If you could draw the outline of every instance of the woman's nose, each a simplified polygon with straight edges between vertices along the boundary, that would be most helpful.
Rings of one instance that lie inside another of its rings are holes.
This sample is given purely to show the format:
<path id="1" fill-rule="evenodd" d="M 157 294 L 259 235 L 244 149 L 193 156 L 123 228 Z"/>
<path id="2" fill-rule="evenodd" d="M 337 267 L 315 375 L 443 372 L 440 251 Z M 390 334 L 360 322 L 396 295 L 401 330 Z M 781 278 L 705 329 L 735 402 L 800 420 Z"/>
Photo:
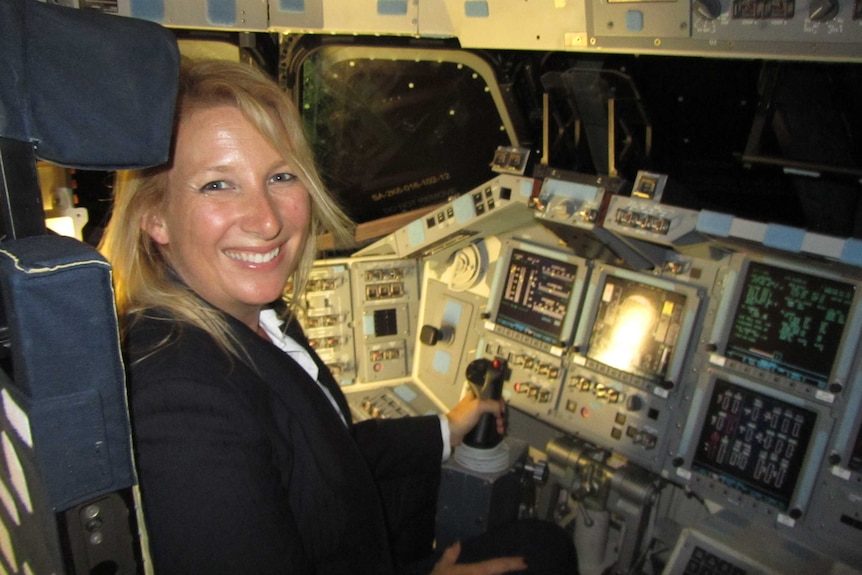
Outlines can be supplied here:
<path id="1" fill-rule="evenodd" d="M 280 233 L 283 223 L 277 204 L 265 188 L 256 191 L 247 198 L 242 226 L 244 231 L 257 235 L 263 239 L 270 239 L 275 237 Z"/>

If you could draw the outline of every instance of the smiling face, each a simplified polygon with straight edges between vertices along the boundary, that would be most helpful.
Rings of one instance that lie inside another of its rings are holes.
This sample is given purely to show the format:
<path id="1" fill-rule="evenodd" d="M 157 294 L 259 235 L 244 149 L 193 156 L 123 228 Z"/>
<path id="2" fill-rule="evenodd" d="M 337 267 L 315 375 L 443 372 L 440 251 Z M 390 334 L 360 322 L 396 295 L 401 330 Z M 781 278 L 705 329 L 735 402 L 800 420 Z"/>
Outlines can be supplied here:
<path id="1" fill-rule="evenodd" d="M 299 259 L 308 236 L 311 208 L 308 190 L 293 173 L 290 165 L 234 106 L 218 106 L 190 111 L 179 123 L 172 169 L 168 170 L 166 202 L 162 209 L 145 217 L 141 226 L 161 248 L 174 269 L 189 287 L 209 303 L 256 329 L 260 307 L 279 298 Z"/>

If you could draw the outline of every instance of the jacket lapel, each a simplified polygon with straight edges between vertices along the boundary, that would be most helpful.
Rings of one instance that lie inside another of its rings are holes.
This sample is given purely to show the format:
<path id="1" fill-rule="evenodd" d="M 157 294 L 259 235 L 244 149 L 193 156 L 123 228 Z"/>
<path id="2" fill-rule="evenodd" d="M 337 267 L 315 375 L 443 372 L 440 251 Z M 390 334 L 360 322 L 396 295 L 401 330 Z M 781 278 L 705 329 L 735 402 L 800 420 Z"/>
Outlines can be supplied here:
<path id="1" fill-rule="evenodd" d="M 265 386 L 272 403 L 269 407 L 277 432 L 273 438 L 276 451 L 284 450 L 282 469 L 291 485 L 291 504 L 314 559 L 329 557 L 333 551 L 356 539 L 357 549 L 348 553 L 368 554 L 372 564 L 387 565 L 389 560 L 386 529 L 376 484 L 364 458 L 352 435 L 352 425 L 345 425 L 319 386 L 299 364 L 273 344 L 265 341 L 241 322 L 228 317 L 233 330 L 246 353 L 245 364 Z M 329 388 L 349 422 L 350 416 L 346 400 L 327 369 L 312 352 L 320 368 L 320 374 L 334 386 Z M 364 530 L 364 536 L 357 539 L 356 529 Z M 296 340 L 307 347 L 307 342 L 302 338 Z"/>
<path id="2" fill-rule="evenodd" d="M 296 362 L 288 355 L 269 342 L 265 342 L 255 333 L 235 319 L 227 317 L 247 355 L 247 364 L 266 384 L 271 394 L 280 400 L 286 408 L 295 414 L 299 420 L 308 422 L 313 425 L 320 422 L 325 429 L 336 428 L 343 433 L 349 433 L 331 404 L 314 379 Z M 341 397 L 344 407 L 339 406 L 343 411 L 346 407 L 349 422 L 349 410 L 341 392 L 337 390 L 336 398 Z M 348 438 L 342 436 L 334 438 L 340 441 Z M 321 374 L 327 371 L 325 366 L 321 368 Z M 317 362 L 316 354 L 311 353 Z M 302 345 L 308 345 L 303 340 Z"/>

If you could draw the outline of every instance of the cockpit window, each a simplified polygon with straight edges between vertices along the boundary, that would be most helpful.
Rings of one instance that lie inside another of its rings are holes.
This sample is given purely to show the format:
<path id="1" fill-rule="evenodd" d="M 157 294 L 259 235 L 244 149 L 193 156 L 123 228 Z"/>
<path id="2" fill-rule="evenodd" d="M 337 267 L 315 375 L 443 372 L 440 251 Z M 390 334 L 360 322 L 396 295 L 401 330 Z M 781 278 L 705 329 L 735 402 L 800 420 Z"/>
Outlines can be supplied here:
<path id="1" fill-rule="evenodd" d="M 403 48 L 324 46 L 310 52 L 301 65 L 301 110 L 324 182 L 343 202 L 352 217 L 361 223 L 446 201 L 451 196 L 464 193 L 492 177 L 489 166 L 497 145 L 517 145 L 511 122 L 506 113 L 491 68 L 475 54 L 445 50 Z"/>

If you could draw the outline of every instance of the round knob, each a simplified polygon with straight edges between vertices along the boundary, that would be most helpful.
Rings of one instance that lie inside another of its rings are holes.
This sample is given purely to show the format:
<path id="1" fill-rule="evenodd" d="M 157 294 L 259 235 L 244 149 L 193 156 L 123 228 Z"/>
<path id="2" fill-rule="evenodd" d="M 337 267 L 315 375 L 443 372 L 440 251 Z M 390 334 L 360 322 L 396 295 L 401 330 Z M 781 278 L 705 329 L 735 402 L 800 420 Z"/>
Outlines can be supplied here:
<path id="1" fill-rule="evenodd" d="M 678 457 L 674 457 L 672 461 L 672 465 L 675 467 L 681 467 L 684 463 L 684 458 L 677 456 Z"/>
<path id="2" fill-rule="evenodd" d="M 822 22 L 833 19 L 838 14 L 839 8 L 839 2 L 836 0 L 812 0 L 809 9 L 809 17 L 811 21 Z"/>
<path id="3" fill-rule="evenodd" d="M 531 478 L 537 485 L 544 485 L 547 481 L 550 475 L 549 466 L 547 461 L 542 460 L 534 463 L 532 465 L 528 464 L 525 466 L 525 470 L 530 473 Z"/>
<path id="4" fill-rule="evenodd" d="M 792 519 L 797 520 L 801 518 L 802 516 L 802 510 L 798 508 L 794 508 L 789 511 L 789 515 Z"/>
<path id="5" fill-rule="evenodd" d="M 838 465 L 841 461 L 841 457 L 839 453 L 833 452 L 828 457 L 828 461 L 830 465 Z"/>
<path id="6" fill-rule="evenodd" d="M 636 394 L 632 394 L 627 398 L 626 403 L 626 408 L 630 411 L 635 412 L 639 411 L 643 408 L 644 402 L 640 396 Z"/>
<path id="7" fill-rule="evenodd" d="M 693 0 L 692 5 L 694 10 L 698 15 L 707 20 L 715 20 L 721 15 L 721 5 L 719 0 Z"/>
<path id="8" fill-rule="evenodd" d="M 829 385 L 829 391 L 834 394 L 840 393 L 843 389 L 843 385 L 842 384 L 837 382 L 834 382 Z"/>

